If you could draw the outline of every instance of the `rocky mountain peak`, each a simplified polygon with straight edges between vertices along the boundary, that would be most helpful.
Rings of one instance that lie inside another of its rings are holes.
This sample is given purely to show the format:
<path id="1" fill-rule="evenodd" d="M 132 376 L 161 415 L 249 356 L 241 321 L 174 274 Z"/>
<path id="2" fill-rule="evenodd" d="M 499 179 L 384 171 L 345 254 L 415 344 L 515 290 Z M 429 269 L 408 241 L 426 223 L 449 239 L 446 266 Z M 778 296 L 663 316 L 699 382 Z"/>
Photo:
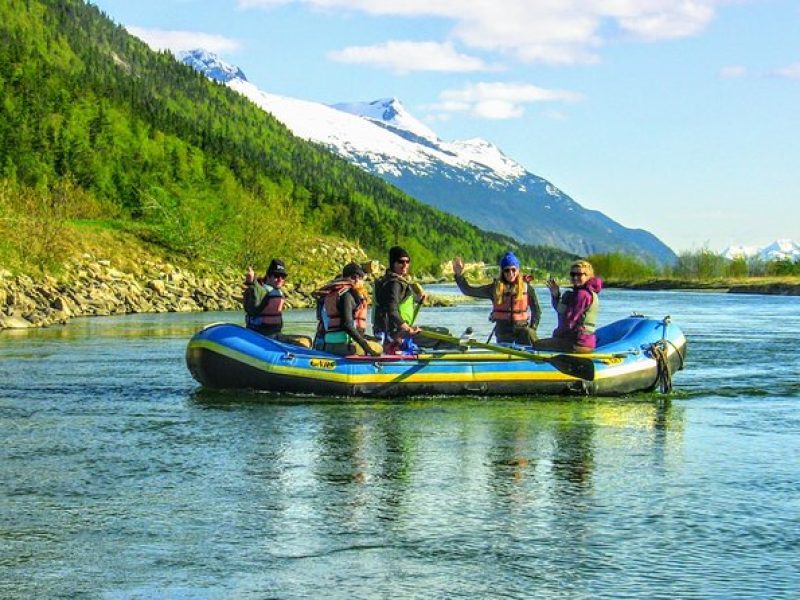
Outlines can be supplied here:
<path id="1" fill-rule="evenodd" d="M 247 81 L 245 74 L 239 67 L 227 63 L 214 53 L 201 49 L 188 50 L 177 53 L 176 57 L 179 61 L 192 67 L 199 72 L 203 73 L 208 77 L 222 83 L 227 83 L 235 79 L 239 79 L 243 81 Z"/>

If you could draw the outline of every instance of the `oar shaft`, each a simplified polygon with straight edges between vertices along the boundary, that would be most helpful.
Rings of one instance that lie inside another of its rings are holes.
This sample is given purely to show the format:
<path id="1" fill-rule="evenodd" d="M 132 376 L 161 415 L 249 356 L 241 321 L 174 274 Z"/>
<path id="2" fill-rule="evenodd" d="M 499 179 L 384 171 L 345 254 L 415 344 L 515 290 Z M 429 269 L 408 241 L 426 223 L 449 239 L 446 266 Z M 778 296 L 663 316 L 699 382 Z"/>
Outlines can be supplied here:
<path id="1" fill-rule="evenodd" d="M 595 368 L 591 358 L 580 356 L 560 355 L 544 356 L 530 352 L 504 346 L 480 342 L 473 339 L 460 339 L 452 336 L 426 330 L 421 334 L 427 337 L 456 344 L 461 346 L 482 348 L 532 361 L 548 363 L 560 371 L 576 378 L 587 380 L 593 380 L 595 376 Z"/>
<path id="2" fill-rule="evenodd" d="M 545 360 L 564 356 L 596 360 L 606 360 L 618 358 L 623 358 L 633 353 L 635 351 L 627 351 L 612 353 L 564 353 L 542 352 L 531 352 L 517 349 L 506 346 L 500 346 L 496 344 L 487 343 L 472 339 L 463 339 L 448 335 L 429 331 L 424 331 L 422 335 L 431 338 L 449 342 L 463 346 L 482 348 L 513 355 L 525 358 Z"/>

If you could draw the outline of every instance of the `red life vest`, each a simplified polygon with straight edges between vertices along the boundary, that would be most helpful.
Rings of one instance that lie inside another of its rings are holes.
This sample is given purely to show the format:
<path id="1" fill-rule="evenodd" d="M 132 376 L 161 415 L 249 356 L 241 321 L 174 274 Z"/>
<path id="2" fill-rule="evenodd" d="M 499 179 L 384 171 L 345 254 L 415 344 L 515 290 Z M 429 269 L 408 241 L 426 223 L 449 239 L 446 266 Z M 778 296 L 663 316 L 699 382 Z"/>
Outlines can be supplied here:
<path id="1" fill-rule="evenodd" d="M 328 321 L 326 332 L 337 331 L 341 328 L 342 322 L 342 318 L 339 312 L 338 301 L 341 296 L 354 288 L 353 284 L 348 280 L 335 280 L 322 288 L 318 293 L 323 302 L 323 309 L 327 315 Z M 366 330 L 368 306 L 366 300 L 356 293 L 356 297 L 361 299 L 355 309 L 353 316 L 354 325 L 356 329 L 362 331 Z"/>
<path id="2" fill-rule="evenodd" d="M 283 292 L 278 288 L 259 280 L 254 283 L 250 283 L 244 293 L 243 300 L 245 306 L 247 326 L 258 327 L 264 326 L 281 328 L 282 324 L 282 311 L 284 304 Z"/>
<path id="3" fill-rule="evenodd" d="M 262 325 L 282 325 L 282 311 L 284 303 L 284 297 L 275 295 L 277 296 L 269 296 L 259 316 Z"/>
<path id="4" fill-rule="evenodd" d="M 523 282 L 520 295 L 516 294 L 518 287 L 516 283 L 509 285 L 498 279 L 495 279 L 495 291 L 493 295 L 493 305 L 490 320 L 494 322 L 503 321 L 519 322 L 528 320 L 528 310 L 529 306 L 528 289 L 527 284 Z"/>

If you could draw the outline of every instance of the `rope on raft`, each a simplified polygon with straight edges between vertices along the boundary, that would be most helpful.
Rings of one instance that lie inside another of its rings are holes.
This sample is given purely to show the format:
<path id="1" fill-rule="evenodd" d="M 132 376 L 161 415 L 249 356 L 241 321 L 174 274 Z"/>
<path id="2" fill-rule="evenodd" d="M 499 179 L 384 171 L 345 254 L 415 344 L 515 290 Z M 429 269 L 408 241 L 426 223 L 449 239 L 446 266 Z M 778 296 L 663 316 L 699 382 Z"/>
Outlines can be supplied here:
<path id="1" fill-rule="evenodd" d="M 672 389 L 672 383 L 671 372 L 669 364 L 667 346 L 663 339 L 661 341 L 651 344 L 649 348 L 649 352 L 656 361 L 657 367 L 656 379 L 654 385 L 658 387 L 661 393 L 669 393 Z"/>
<path id="2" fill-rule="evenodd" d="M 650 353 L 657 363 L 657 372 L 654 387 L 658 387 L 661 393 L 667 393 L 671 392 L 673 388 L 672 381 L 672 375 L 668 358 L 668 349 L 671 345 L 678 357 L 680 362 L 677 371 L 683 368 L 685 358 L 678 347 L 672 342 L 666 338 L 667 328 L 672 319 L 668 314 L 662 321 L 663 330 L 662 339 L 650 345 L 648 349 Z"/>

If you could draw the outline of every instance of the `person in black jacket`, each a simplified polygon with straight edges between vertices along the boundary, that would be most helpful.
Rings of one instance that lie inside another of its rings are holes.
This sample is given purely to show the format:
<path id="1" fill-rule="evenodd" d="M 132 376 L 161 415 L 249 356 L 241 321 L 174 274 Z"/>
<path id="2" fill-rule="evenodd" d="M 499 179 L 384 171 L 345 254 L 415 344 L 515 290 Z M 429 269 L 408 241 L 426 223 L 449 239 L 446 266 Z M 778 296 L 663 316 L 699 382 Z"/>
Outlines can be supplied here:
<path id="1" fill-rule="evenodd" d="M 376 305 L 373 324 L 374 335 L 379 339 L 383 339 L 385 353 L 395 353 L 405 339 L 412 337 L 420 332 L 420 328 L 414 325 L 419 307 L 427 296 L 421 288 L 411 283 L 409 276 L 411 257 L 401 246 L 393 246 L 389 252 L 389 266 L 383 276 L 375 282 L 375 297 Z"/>
<path id="2" fill-rule="evenodd" d="M 264 278 L 256 278 L 254 270 L 249 266 L 246 274 L 243 301 L 245 312 L 245 320 L 247 328 L 257 331 L 263 335 L 280 341 L 302 346 L 307 348 L 311 347 L 311 340 L 308 336 L 283 334 L 283 312 L 285 301 L 283 287 L 288 276 L 284 262 L 279 259 L 273 259 L 270 263 Z"/>

